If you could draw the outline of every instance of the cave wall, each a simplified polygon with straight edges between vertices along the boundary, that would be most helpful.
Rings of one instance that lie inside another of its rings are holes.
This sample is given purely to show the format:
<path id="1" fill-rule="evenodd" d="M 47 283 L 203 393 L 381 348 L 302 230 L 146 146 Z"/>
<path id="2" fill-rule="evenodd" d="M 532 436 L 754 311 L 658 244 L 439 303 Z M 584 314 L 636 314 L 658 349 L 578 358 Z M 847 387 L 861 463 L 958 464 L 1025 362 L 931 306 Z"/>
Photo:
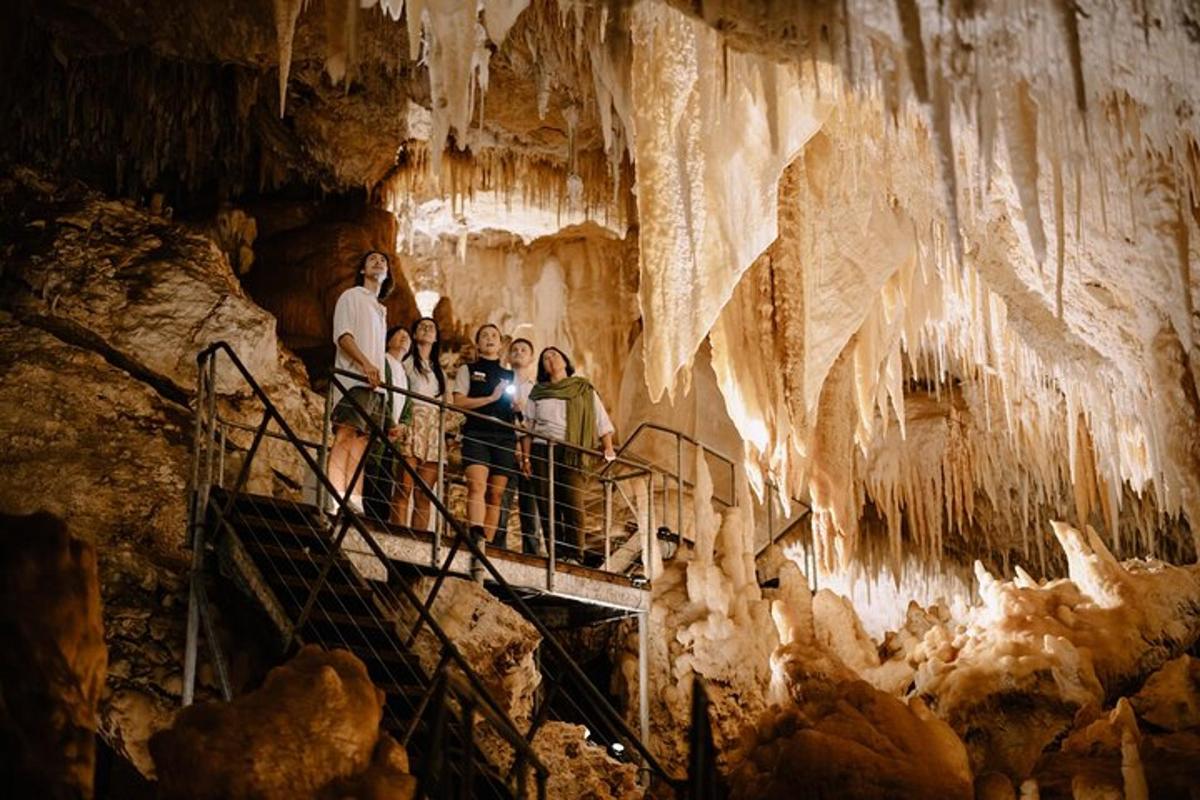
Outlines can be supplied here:
<path id="1" fill-rule="evenodd" d="M 462 241 L 448 236 L 421 237 L 399 258 L 411 284 L 435 289 L 448 301 L 459 335 L 468 340 L 485 321 L 497 324 L 505 335 L 531 339 L 536 354 L 551 344 L 564 348 L 580 373 L 592 380 L 610 411 L 614 413 L 629 358 L 629 336 L 638 318 L 636 299 L 636 234 L 622 239 L 590 222 L 526 241 L 498 232 L 471 236 Z"/>

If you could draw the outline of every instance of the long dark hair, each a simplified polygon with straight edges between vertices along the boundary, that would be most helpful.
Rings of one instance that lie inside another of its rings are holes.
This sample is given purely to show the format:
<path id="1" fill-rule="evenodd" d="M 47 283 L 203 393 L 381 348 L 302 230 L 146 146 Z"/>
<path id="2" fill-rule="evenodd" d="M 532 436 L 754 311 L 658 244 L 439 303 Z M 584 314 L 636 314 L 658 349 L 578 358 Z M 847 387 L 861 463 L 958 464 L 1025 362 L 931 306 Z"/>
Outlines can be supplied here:
<path id="1" fill-rule="evenodd" d="M 388 266 L 388 271 L 381 284 L 377 297 L 381 301 L 387 298 L 393 287 L 394 281 L 391 274 L 392 268 L 389 256 L 384 252 L 376 250 L 369 250 L 361 257 L 355 279 L 355 286 L 363 286 L 365 282 L 365 271 L 367 259 L 374 254 L 378 254 L 383 257 Z"/>
<path id="2" fill-rule="evenodd" d="M 545 367 L 543 361 L 545 354 L 550 351 L 557 352 L 563 359 L 565 363 L 567 376 L 573 376 L 576 371 L 570 359 L 565 352 L 554 346 L 548 346 L 542 350 L 538 357 L 537 383 L 550 383 L 551 379 L 548 371 Z"/>
<path id="3" fill-rule="evenodd" d="M 440 330 L 435 320 L 431 317 L 421 317 L 414 322 L 409 330 L 412 342 L 410 346 L 409 355 L 416 370 L 425 375 L 432 373 L 437 380 L 439 397 L 444 396 L 445 392 L 445 376 L 440 363 Z M 428 363 L 423 361 L 416 340 L 416 331 L 421 322 L 427 320 L 434 325 L 436 336 L 435 340 L 432 344 Z"/>

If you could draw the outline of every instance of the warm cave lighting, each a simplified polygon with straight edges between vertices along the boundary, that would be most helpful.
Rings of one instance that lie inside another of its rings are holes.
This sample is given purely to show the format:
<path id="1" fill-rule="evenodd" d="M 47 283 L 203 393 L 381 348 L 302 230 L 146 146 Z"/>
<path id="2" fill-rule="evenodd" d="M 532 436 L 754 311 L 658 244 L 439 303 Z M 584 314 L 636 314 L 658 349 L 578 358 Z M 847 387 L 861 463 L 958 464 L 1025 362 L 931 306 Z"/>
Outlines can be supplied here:
<path id="1" fill-rule="evenodd" d="M 435 307 L 441 296 L 436 290 L 419 290 L 415 292 L 415 300 L 420 314 L 424 317 L 431 317 Z"/>

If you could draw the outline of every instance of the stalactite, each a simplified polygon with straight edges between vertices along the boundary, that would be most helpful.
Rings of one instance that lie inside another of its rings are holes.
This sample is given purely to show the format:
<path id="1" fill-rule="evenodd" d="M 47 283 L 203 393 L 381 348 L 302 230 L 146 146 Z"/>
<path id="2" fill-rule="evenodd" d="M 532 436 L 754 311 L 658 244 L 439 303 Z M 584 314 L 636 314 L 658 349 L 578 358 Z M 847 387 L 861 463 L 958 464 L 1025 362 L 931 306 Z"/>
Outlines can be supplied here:
<path id="1" fill-rule="evenodd" d="M 287 87 L 290 70 L 295 29 L 298 18 L 306 0 L 273 0 L 274 16 L 277 40 L 279 67 L 279 116 L 283 117 L 286 109 Z"/>

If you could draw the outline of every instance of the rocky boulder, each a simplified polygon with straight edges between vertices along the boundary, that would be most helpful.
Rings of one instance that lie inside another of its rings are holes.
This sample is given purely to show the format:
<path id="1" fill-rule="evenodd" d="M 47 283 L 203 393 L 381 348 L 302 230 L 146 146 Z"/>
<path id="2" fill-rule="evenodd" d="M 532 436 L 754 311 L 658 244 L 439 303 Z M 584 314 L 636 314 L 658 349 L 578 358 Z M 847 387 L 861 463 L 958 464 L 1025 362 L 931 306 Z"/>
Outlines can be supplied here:
<path id="1" fill-rule="evenodd" d="M 346 781 L 371 769 L 376 759 L 384 694 L 373 685 L 362 662 L 346 651 L 324 651 L 310 645 L 288 663 L 271 671 L 261 688 L 227 703 L 204 703 L 182 710 L 171 729 L 157 733 L 149 743 L 158 773 L 160 797 L 176 800 L 193 800 L 244 797 L 290 799 L 319 797 L 332 783 Z M 393 773 L 407 764 L 387 745 L 377 759 L 381 765 L 391 764 Z"/>
<path id="2" fill-rule="evenodd" d="M 76 798 L 92 796 L 98 707 L 104 682 L 107 659 L 102 630 L 100 593 L 95 547 L 72 537 L 63 521 L 43 513 L 29 516 L 0 515 L 0 638 L 5 644 L 0 653 L 0 779 L 14 797 Z"/>

